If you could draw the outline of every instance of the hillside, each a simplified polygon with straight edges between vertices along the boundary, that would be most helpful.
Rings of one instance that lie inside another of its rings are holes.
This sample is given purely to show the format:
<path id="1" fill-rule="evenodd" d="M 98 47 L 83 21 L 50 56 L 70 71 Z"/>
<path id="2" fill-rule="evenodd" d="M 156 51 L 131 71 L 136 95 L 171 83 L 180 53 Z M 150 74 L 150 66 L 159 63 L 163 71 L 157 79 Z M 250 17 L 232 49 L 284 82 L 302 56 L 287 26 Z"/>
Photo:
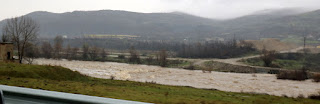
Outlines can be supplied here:
<path id="1" fill-rule="evenodd" d="M 249 36 L 259 38 L 287 38 L 290 36 L 303 36 L 312 35 L 316 38 L 320 37 L 318 33 L 320 32 L 319 26 L 320 18 L 319 19 L 320 14 L 320 10 L 316 11 L 306 12 L 304 13 L 298 12 L 298 14 L 294 13 L 289 13 L 285 14 L 283 10 L 282 12 L 278 11 L 273 13 L 261 14 L 250 15 L 234 19 L 229 21 L 225 21 L 224 25 L 234 32 L 234 33 L 247 37 Z M 291 11 L 286 11 L 289 12 Z"/>
<path id="2" fill-rule="evenodd" d="M 227 20 L 217 20 L 199 17 L 179 12 L 165 13 L 140 13 L 124 11 L 105 10 L 95 11 L 78 11 L 62 13 L 53 13 L 41 11 L 30 13 L 26 15 L 33 18 L 38 21 L 41 27 L 41 31 L 40 32 L 42 37 L 53 37 L 57 35 L 80 36 L 84 34 L 114 34 L 137 35 L 147 39 L 183 39 L 187 38 L 200 39 L 220 37 L 225 38 L 232 38 L 234 33 L 238 38 L 242 39 L 277 38 L 287 38 L 290 36 L 294 36 L 313 35 L 314 38 L 320 38 L 319 34 L 320 30 L 320 10 L 316 11 L 307 12 L 297 9 L 281 9 L 279 10 L 267 10 L 261 11 L 238 18 Z M 0 28 L 3 23 L 5 21 L 0 21 Z"/>
<path id="3" fill-rule="evenodd" d="M 193 29 L 200 29 L 204 31 L 209 31 L 206 33 L 211 33 L 211 28 L 215 28 L 211 25 L 215 22 L 209 19 L 203 18 L 181 13 L 139 13 L 123 11 L 103 10 L 99 11 L 78 11 L 63 13 L 37 12 L 35 12 L 25 15 L 33 18 L 39 22 L 41 26 L 41 35 L 49 36 L 62 35 L 72 35 L 95 34 L 124 34 L 128 35 L 151 36 L 174 36 L 175 34 L 180 35 L 186 36 L 194 33 L 196 31 Z M 189 33 L 191 34 L 184 34 Z"/>

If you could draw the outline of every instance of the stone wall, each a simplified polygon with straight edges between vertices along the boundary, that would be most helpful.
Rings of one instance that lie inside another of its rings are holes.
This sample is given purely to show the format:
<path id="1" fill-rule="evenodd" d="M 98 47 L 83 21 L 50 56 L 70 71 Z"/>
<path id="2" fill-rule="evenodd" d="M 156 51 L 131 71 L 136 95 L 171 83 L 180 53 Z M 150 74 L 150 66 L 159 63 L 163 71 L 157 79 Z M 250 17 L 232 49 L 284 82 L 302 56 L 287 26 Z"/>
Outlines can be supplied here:
<path id="1" fill-rule="evenodd" d="M 13 60 L 13 53 L 14 55 L 13 51 L 14 47 L 12 43 L 0 43 L 0 61 L 5 61 Z M 8 54 L 10 54 L 9 58 L 11 59 L 8 60 Z"/>

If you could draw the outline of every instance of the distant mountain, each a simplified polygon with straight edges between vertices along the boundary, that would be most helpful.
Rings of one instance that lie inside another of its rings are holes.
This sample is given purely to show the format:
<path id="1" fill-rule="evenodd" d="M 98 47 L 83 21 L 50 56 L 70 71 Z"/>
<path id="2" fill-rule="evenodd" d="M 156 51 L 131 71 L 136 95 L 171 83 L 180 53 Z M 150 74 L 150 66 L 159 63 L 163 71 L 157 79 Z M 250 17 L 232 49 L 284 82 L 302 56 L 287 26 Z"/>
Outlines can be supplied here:
<path id="1" fill-rule="evenodd" d="M 297 35 L 299 36 L 308 34 L 312 34 L 316 37 L 319 37 L 320 29 L 320 10 L 308 12 L 298 9 L 281 9 L 277 10 L 265 10 L 256 12 L 252 14 L 237 18 L 228 20 L 217 20 L 199 17 L 180 12 L 164 13 L 140 13 L 124 11 L 105 10 L 95 11 L 78 11 L 62 13 L 53 13 L 41 11 L 30 13 L 26 15 L 34 19 L 40 23 L 41 37 L 53 37 L 57 35 L 80 36 L 84 34 L 115 34 L 138 35 L 144 38 L 167 39 L 178 39 L 191 38 L 200 39 L 218 37 L 231 37 L 235 34 L 240 38 L 245 38 L 256 39 L 260 37 L 277 37 L 284 38 L 290 35 Z M 0 21 L 0 28 L 4 23 L 4 21 Z"/>
<path id="2" fill-rule="evenodd" d="M 320 22 L 319 15 L 320 17 L 319 11 L 316 11 L 306 12 L 306 10 L 292 9 L 281 9 L 277 10 L 265 10 L 257 12 L 253 14 L 241 17 L 235 19 L 229 20 L 224 21 L 220 26 L 228 28 L 223 32 L 227 32 L 230 31 L 230 33 L 234 33 L 241 36 L 245 38 L 249 37 L 253 38 L 266 37 L 270 37 L 285 38 L 289 36 L 290 35 L 295 35 L 299 36 L 303 35 L 307 35 L 311 33 L 316 36 L 319 37 L 320 29 L 315 28 L 320 26 L 319 22 Z"/>
<path id="3" fill-rule="evenodd" d="M 41 12 L 34 12 L 26 15 L 38 21 L 41 27 L 41 35 L 47 36 L 64 35 L 72 35 L 95 34 L 123 34 L 134 35 L 159 37 L 164 36 L 186 36 L 195 34 L 196 29 L 207 31 L 207 33 L 212 33 L 212 28 L 216 28 L 213 25 L 215 21 L 213 20 L 199 17 L 182 13 L 139 13 L 123 11 L 103 10 L 99 11 L 78 11 L 63 13 L 54 13 L 39 11 Z"/>

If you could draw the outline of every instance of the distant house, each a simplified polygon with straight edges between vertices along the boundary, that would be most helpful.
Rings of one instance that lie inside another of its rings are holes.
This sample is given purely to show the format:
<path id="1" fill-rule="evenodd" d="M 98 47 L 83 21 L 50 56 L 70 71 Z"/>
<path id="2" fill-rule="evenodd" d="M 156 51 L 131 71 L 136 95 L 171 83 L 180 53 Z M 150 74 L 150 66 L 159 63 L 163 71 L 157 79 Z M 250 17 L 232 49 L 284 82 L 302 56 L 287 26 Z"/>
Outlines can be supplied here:
<path id="1" fill-rule="evenodd" d="M 0 42 L 0 62 L 3 61 L 13 61 L 14 60 L 13 57 L 13 53 L 14 47 L 13 43 L 6 42 L 2 42 L 1 44 Z"/>

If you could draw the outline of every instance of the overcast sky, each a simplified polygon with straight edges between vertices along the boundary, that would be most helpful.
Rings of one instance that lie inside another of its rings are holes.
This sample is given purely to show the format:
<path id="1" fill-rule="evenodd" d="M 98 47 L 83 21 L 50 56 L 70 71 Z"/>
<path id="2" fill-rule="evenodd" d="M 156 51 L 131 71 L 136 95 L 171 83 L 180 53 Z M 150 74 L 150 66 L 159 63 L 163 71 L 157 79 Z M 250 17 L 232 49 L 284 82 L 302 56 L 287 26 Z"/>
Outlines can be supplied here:
<path id="1" fill-rule="evenodd" d="M 104 10 L 108 9 L 115 10 L 122 10 L 147 13 L 154 12 L 166 12 L 179 11 L 188 13 L 204 17 L 217 19 L 232 18 L 241 16 L 262 10 L 269 9 L 294 8 L 319 9 L 320 0 L 0 0 L 0 20 L 7 18 L 24 15 L 31 12 L 36 11 L 47 11 L 57 13 L 68 12 L 78 10 Z"/>

